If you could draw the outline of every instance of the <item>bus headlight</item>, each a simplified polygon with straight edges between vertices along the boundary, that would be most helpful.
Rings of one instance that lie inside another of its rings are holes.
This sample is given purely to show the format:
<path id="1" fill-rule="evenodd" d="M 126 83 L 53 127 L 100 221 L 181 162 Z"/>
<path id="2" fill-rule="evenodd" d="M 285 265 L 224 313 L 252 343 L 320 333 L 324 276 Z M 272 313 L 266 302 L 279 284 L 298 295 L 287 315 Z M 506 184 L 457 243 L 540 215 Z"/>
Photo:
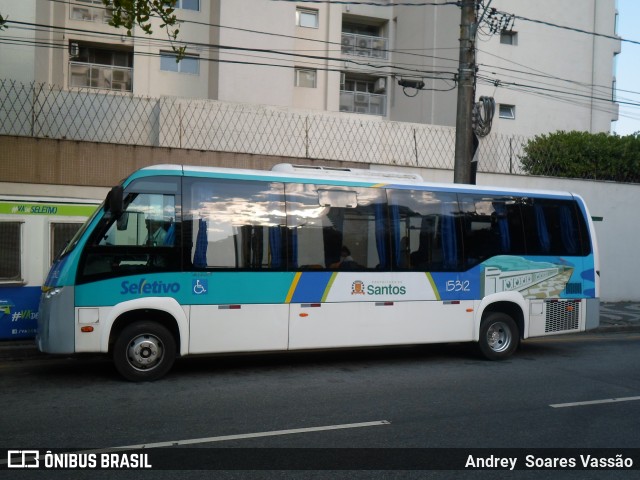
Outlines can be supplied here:
<path id="1" fill-rule="evenodd" d="M 49 299 L 59 294 L 62 290 L 62 288 L 59 288 L 55 287 L 57 288 L 52 288 L 44 292 L 45 299 Z"/>

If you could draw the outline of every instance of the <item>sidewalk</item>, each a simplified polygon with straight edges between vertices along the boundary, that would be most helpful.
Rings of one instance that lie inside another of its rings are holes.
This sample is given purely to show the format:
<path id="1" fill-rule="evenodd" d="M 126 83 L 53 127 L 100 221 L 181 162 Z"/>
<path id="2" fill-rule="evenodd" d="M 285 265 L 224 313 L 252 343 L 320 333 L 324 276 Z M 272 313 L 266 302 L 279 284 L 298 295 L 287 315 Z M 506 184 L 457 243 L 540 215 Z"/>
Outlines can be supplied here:
<path id="1" fill-rule="evenodd" d="M 619 303 L 601 303 L 600 322 L 600 326 L 596 329 L 590 331 L 595 333 L 618 332 L 640 332 L 640 303 L 628 302 L 621 302 Z M 33 340 L 19 340 L 15 341 L 0 341 L 0 361 L 11 360 L 22 360 L 38 358 L 45 358 L 48 356 L 38 351 Z"/>
<path id="2" fill-rule="evenodd" d="M 609 303 L 602 302 L 600 306 L 600 325 L 596 332 L 617 331 L 640 331 L 640 303 L 629 302 Z"/>

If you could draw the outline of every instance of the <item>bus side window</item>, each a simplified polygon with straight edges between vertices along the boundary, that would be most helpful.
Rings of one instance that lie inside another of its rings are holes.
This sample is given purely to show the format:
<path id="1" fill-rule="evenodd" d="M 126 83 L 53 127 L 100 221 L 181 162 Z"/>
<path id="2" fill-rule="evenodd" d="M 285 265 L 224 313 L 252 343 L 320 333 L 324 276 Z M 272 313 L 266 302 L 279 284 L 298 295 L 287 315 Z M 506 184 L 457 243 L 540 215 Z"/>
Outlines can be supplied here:
<path id="1" fill-rule="evenodd" d="M 389 268 L 390 264 L 388 212 L 385 193 L 383 189 L 318 185 L 286 184 L 287 210 L 287 224 L 291 233 L 292 268 L 314 270 L 318 269 L 359 271 L 364 270 L 384 270 Z"/>
<path id="2" fill-rule="evenodd" d="M 520 199 L 509 197 L 494 197 L 482 195 L 474 195 L 460 194 L 460 200 L 463 218 L 464 244 L 465 263 L 470 267 L 482 262 L 496 255 L 520 255 L 525 254 L 524 241 L 524 232 L 521 226 Z"/>
<path id="3" fill-rule="evenodd" d="M 185 238 L 190 239 L 189 261 L 194 268 L 243 269 L 280 269 L 286 267 L 286 255 L 287 241 L 285 231 L 284 185 L 277 182 L 263 182 L 221 179 L 188 179 L 186 183 Z"/>
<path id="4" fill-rule="evenodd" d="M 522 209 L 527 241 L 527 250 L 529 254 L 538 255 L 550 255 L 567 256 L 584 255 L 590 252 L 589 239 L 586 235 L 587 229 L 584 219 L 579 213 L 575 202 L 564 200 L 542 199 L 531 199 Z"/>
<path id="5" fill-rule="evenodd" d="M 460 263 L 460 246 L 458 212 L 459 208 L 455 194 L 416 190 L 389 190 L 392 246 L 392 255 L 394 268 L 403 270 L 407 269 L 421 271 L 446 271 L 458 269 Z"/>

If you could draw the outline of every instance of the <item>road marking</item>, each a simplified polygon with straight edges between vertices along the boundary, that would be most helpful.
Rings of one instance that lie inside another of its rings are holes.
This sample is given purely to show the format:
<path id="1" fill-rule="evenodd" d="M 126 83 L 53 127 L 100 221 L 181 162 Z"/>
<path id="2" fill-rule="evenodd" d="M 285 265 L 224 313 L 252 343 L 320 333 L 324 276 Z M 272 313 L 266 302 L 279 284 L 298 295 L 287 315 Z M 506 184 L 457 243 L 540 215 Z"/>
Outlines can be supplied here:
<path id="1" fill-rule="evenodd" d="M 152 443 L 104 448 L 104 449 L 83 450 L 75 453 L 107 453 L 125 450 L 131 450 L 146 449 L 205 443 L 211 443 L 243 439 L 247 439 L 295 434 L 316 432 L 336 430 L 390 425 L 392 422 L 385 420 L 359 423 L 334 425 L 304 428 L 272 431 L 210 437 L 172 441 Z M 0 465 L 8 464 L 8 459 L 0 459 Z"/>
<path id="2" fill-rule="evenodd" d="M 591 405 L 602 404 L 623 402 L 632 401 L 636 401 L 640 400 L 640 395 L 635 397 L 631 397 L 615 398 L 599 400 L 588 401 L 567 403 L 557 404 L 551 404 L 550 407 L 555 408 L 561 408 L 578 406 Z"/>
<path id="3" fill-rule="evenodd" d="M 391 424 L 386 420 L 380 421 L 324 426 L 272 431 L 211 437 L 152 443 L 117 447 L 112 447 L 115 449 L 136 449 L 155 448 L 204 443 L 209 443 L 236 440 L 295 434 L 325 431 L 379 426 Z"/>

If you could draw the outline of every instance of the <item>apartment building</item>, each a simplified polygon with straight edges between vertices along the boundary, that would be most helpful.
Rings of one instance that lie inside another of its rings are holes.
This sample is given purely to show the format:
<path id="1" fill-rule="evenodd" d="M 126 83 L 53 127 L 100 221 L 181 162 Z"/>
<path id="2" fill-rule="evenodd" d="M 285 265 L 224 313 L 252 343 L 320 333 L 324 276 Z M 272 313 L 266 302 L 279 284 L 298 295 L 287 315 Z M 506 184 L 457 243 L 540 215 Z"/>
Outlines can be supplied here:
<path id="1" fill-rule="evenodd" d="M 454 126 L 456 111 L 456 73 L 458 68 L 460 7 L 446 0 L 415 6 L 398 5 L 388 0 L 377 0 L 366 5 L 257 0 L 176 0 L 176 13 L 182 21 L 178 40 L 187 46 L 186 57 L 178 63 L 164 30 L 154 21 L 153 35 L 145 35 L 138 27 L 129 35 L 108 25 L 111 14 L 99 0 L 24 0 L 20 2 L 0 1 L 0 10 L 23 25 L 12 25 L 2 36 L 27 39 L 6 45 L 0 53 L 1 77 L 52 83 L 67 89 L 88 88 L 119 95 L 187 97 L 366 116 L 368 120 L 410 122 Z M 616 0 L 492 0 L 477 34 L 477 96 L 491 96 L 496 102 L 494 132 L 530 135 L 559 130 L 609 131 L 611 122 L 617 120 L 617 105 L 613 103 L 614 57 L 620 50 L 620 40 L 583 33 L 588 31 L 615 37 Z M 424 84 L 420 91 L 410 85 Z"/>

